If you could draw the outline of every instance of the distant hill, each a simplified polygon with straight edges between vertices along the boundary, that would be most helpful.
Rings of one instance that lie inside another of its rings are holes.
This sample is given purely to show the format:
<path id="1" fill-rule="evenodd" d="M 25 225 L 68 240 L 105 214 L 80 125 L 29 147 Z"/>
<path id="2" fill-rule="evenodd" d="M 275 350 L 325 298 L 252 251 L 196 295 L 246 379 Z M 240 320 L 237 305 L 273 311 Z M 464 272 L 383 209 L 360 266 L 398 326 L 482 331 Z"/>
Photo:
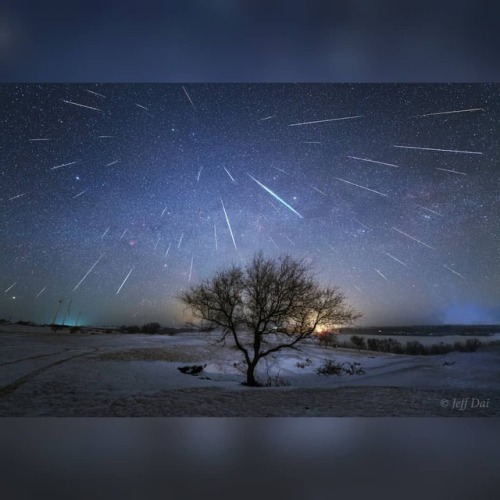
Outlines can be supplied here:
<path id="1" fill-rule="evenodd" d="M 414 325 L 410 326 L 355 327 L 342 327 L 337 330 L 339 334 L 376 335 L 433 335 L 437 336 L 448 335 L 465 335 L 486 336 L 500 332 L 500 325 Z"/>

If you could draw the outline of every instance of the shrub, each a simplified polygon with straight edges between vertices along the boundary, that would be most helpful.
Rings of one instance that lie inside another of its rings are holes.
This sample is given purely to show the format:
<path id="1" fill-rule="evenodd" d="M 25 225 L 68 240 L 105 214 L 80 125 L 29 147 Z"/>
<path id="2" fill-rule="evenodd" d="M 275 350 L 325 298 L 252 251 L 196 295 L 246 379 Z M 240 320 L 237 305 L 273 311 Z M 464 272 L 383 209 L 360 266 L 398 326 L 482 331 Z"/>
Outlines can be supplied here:
<path id="1" fill-rule="evenodd" d="M 352 335 L 350 339 L 351 343 L 359 350 L 367 348 L 366 347 L 365 339 L 362 337 L 356 335 Z"/>
<path id="2" fill-rule="evenodd" d="M 325 360 L 324 363 L 315 371 L 319 375 L 340 375 L 343 373 L 350 375 L 357 374 L 364 374 L 365 372 L 361 366 L 359 362 L 347 362 L 341 363 L 335 362 L 331 360 Z"/>
<path id="3" fill-rule="evenodd" d="M 395 354 L 403 354 L 404 352 L 404 348 L 402 344 L 398 341 L 396 341 L 394 340 L 392 345 L 391 346 L 391 352 Z"/>
<path id="4" fill-rule="evenodd" d="M 364 370 L 358 362 L 344 362 L 342 366 L 344 372 L 350 375 L 359 374 L 364 374 L 365 372 Z"/>
<path id="5" fill-rule="evenodd" d="M 468 352 L 475 352 L 481 344 L 481 343 L 478 339 L 474 338 L 470 339 L 467 339 L 465 342 L 465 350 Z"/>
<path id="6" fill-rule="evenodd" d="M 309 366 L 312 364 L 312 360 L 309 358 L 308 357 L 305 361 L 297 362 L 296 366 L 299 368 L 306 368 L 304 367 Z"/>
<path id="7" fill-rule="evenodd" d="M 128 333 L 138 333 L 142 330 L 141 329 L 139 326 L 135 325 L 131 326 L 128 326 L 124 327 L 124 330 Z"/>
<path id="8" fill-rule="evenodd" d="M 319 342 L 320 346 L 325 347 L 338 347 L 338 343 L 336 338 L 334 334 L 329 334 L 323 333 L 325 334 L 322 334 L 317 337 Z"/>
<path id="9" fill-rule="evenodd" d="M 143 333 L 147 333 L 154 334 L 158 332 L 160 330 L 161 326 L 159 323 L 155 322 L 151 322 L 144 325 L 143 324 L 142 331 Z"/>
<path id="10" fill-rule="evenodd" d="M 178 370 L 185 374 L 193 375 L 197 375 L 208 365 L 204 364 L 206 365 L 195 365 L 178 367 Z"/>
<path id="11" fill-rule="evenodd" d="M 426 346 L 417 341 L 409 341 L 408 343 L 407 341 L 405 348 L 405 352 L 406 354 L 415 355 L 424 355 L 428 354 L 428 350 Z"/>
<path id="12" fill-rule="evenodd" d="M 454 347 L 449 344 L 445 344 L 441 342 L 440 344 L 431 344 L 428 348 L 428 353 L 432 355 L 439 354 L 445 354 L 452 351 Z"/>
<path id="13" fill-rule="evenodd" d="M 280 375 L 279 377 L 280 371 L 278 371 L 276 375 L 272 376 L 268 373 L 267 374 L 267 381 L 264 385 L 264 386 L 269 387 L 275 386 L 276 387 L 285 386 L 289 386 L 291 385 L 289 381 L 280 377 Z"/>
<path id="14" fill-rule="evenodd" d="M 380 347 L 379 340 L 374 338 L 369 338 L 367 342 L 368 348 L 370 350 L 375 351 L 379 351 L 379 345 Z"/>
<path id="15" fill-rule="evenodd" d="M 325 360 L 323 364 L 319 367 L 317 368 L 316 373 L 319 375 L 340 375 L 342 372 L 342 364 L 331 360 Z"/>

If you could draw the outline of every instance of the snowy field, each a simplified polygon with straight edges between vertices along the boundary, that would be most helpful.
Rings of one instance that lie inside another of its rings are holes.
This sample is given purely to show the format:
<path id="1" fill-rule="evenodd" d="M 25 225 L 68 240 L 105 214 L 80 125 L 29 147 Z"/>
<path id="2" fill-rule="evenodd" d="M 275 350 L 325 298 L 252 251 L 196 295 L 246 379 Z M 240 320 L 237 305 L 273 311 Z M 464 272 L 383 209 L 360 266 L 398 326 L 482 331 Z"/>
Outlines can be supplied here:
<path id="1" fill-rule="evenodd" d="M 414 356 L 321 347 L 311 341 L 296 350 L 285 350 L 261 361 L 257 375 L 260 382 L 270 386 L 254 388 L 244 386 L 239 353 L 229 342 L 224 346 L 217 342 L 217 335 L 194 332 L 174 335 L 117 334 L 87 329 L 73 335 L 67 330 L 51 333 L 49 328 L 14 325 L 0 325 L 0 416 L 315 416 L 500 416 L 500 347 L 483 348 L 473 353 L 452 352 L 444 355 Z M 318 375 L 316 370 L 328 360 L 343 363 L 360 363 L 364 374 Z M 178 368 L 187 365 L 207 365 L 197 376 L 180 373 Z M 436 337 L 435 341 L 448 343 L 448 337 Z M 480 338 L 484 342 L 494 339 Z"/>

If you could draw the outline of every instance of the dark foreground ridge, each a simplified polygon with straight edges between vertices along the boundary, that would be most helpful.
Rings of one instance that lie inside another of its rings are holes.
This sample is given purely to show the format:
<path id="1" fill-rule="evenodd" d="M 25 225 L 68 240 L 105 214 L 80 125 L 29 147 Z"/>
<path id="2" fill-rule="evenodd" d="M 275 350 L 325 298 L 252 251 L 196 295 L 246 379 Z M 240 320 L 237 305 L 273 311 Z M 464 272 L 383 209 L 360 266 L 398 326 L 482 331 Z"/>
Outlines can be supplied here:
<path id="1" fill-rule="evenodd" d="M 108 394 L 100 393 L 78 395 L 62 382 L 55 382 L 51 393 L 33 394 L 33 400 L 16 403 L 15 399 L 0 401 L 0 416 L 117 417 L 302 417 L 310 416 L 325 417 L 373 417 L 398 416 L 475 417 L 500 416 L 500 392 L 490 391 L 474 391 L 475 397 L 470 398 L 470 391 L 389 387 L 342 387 L 331 389 L 318 388 L 310 389 L 299 388 L 276 390 L 263 388 L 234 391 L 212 388 L 192 388 L 163 391 L 153 394 L 136 394 L 110 399 Z"/>

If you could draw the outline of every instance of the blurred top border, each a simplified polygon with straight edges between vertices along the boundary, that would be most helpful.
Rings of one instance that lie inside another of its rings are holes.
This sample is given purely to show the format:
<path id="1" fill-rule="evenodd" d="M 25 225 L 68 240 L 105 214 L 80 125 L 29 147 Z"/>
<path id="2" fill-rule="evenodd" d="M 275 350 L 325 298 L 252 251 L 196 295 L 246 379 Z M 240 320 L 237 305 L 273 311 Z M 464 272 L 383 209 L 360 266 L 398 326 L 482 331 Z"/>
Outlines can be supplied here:
<path id="1" fill-rule="evenodd" d="M 500 81 L 498 58 L 500 39 L 494 2 L 461 0 L 408 2 L 357 0 L 342 1 L 322 0 L 283 1 L 243 0 L 205 0 L 143 1 L 117 0 L 76 2 L 56 0 L 4 0 L 0 6 L 0 82 L 366 82 L 487 82 Z"/>

